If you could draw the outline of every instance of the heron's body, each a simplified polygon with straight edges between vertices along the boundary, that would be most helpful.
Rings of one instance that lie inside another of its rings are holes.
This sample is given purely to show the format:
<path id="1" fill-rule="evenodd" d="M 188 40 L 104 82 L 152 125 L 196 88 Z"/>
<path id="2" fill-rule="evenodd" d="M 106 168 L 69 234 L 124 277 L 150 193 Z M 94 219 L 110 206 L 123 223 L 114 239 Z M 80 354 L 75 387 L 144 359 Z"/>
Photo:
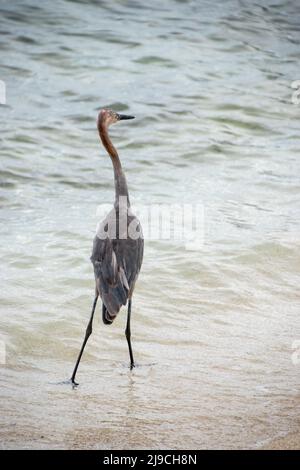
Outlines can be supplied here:
<path id="1" fill-rule="evenodd" d="M 100 224 L 94 239 L 91 260 L 94 266 L 95 282 L 95 296 L 91 316 L 86 331 L 85 337 L 71 379 L 74 384 L 77 370 L 85 345 L 92 331 L 92 324 L 98 297 L 102 299 L 102 319 L 105 324 L 111 324 L 119 312 L 122 306 L 128 304 L 127 324 L 125 332 L 128 344 L 131 370 L 134 366 L 131 344 L 130 320 L 131 314 L 131 301 L 136 281 L 142 264 L 144 243 L 140 223 L 131 211 L 127 183 L 118 154 L 108 135 L 108 126 L 122 119 L 129 119 L 133 117 L 116 114 L 109 110 L 102 110 L 99 114 L 97 124 L 100 137 L 103 144 L 111 158 L 114 170 L 115 190 L 115 200 L 114 207 Z"/>
<path id="2" fill-rule="evenodd" d="M 139 221 L 130 211 L 127 217 L 128 223 L 122 234 L 118 229 L 119 212 L 118 208 L 111 211 L 101 225 L 100 229 L 101 233 L 106 232 L 108 236 L 104 239 L 99 238 L 97 234 L 94 239 L 92 254 L 91 258 L 94 268 L 96 287 L 105 308 L 103 310 L 103 321 L 107 324 L 112 322 L 118 313 L 122 305 L 126 305 L 127 300 L 131 298 L 138 275 L 141 267 L 143 255 L 143 238 L 131 239 L 128 235 L 128 227 L 132 222 L 137 225 L 139 231 L 142 233 Z M 117 227 L 116 239 L 109 232 L 109 227 Z M 105 229 L 107 226 L 107 233 Z"/>

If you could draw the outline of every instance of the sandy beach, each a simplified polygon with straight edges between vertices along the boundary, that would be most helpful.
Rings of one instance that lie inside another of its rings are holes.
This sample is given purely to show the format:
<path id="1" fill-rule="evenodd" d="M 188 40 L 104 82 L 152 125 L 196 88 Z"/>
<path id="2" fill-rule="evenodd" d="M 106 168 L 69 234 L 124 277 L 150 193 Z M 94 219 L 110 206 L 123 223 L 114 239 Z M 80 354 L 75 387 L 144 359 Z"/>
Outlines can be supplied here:
<path id="1" fill-rule="evenodd" d="M 300 433 L 291 433 L 286 436 L 281 438 L 278 438 L 271 441 L 266 445 L 265 445 L 260 449 L 265 450 L 296 450 L 300 448 Z"/>

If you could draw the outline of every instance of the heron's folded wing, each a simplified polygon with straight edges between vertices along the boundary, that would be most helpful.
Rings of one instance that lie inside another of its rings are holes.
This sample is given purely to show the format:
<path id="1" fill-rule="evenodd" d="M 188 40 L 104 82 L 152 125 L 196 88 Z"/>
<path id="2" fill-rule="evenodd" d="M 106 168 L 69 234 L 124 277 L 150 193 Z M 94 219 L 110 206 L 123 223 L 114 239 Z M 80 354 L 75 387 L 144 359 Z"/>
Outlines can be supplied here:
<path id="1" fill-rule="evenodd" d="M 128 282 L 123 267 L 118 261 L 114 245 L 114 241 L 107 238 L 103 240 L 96 236 L 94 240 L 93 249 L 91 260 L 94 266 L 96 282 L 98 282 L 101 297 L 106 307 L 111 315 L 117 314 L 121 306 L 126 304 L 128 296 Z"/>
<path id="2" fill-rule="evenodd" d="M 104 239 L 100 239 L 97 235 L 94 240 L 92 253 L 91 260 L 94 265 L 95 270 L 95 274 L 103 280 L 109 286 L 115 286 L 118 281 L 119 277 L 119 268 L 116 256 L 113 245 L 113 241 L 108 238 Z"/>

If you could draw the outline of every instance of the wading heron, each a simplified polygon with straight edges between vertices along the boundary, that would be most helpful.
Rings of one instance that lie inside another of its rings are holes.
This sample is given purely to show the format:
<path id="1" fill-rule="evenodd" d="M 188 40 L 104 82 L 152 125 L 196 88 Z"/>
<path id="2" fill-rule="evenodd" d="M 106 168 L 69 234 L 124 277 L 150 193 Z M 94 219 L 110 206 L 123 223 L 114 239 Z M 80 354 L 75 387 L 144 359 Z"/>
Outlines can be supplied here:
<path id="1" fill-rule="evenodd" d="M 99 225 L 94 239 L 91 259 L 94 268 L 95 282 L 95 296 L 89 321 L 86 330 L 84 339 L 71 379 L 72 383 L 76 386 L 75 377 L 85 346 L 92 331 L 92 325 L 98 297 L 102 299 L 102 317 L 104 324 L 111 324 L 116 317 L 122 305 L 128 303 L 127 320 L 125 332 L 128 345 L 130 360 L 130 370 L 135 366 L 131 344 L 131 331 L 130 327 L 132 296 L 135 285 L 142 263 L 144 242 L 140 222 L 131 211 L 128 189 L 125 175 L 117 151 L 112 143 L 108 134 L 108 127 L 117 122 L 123 120 L 133 119 L 135 117 L 116 113 L 109 109 L 103 109 L 98 113 L 97 126 L 100 138 L 111 159 L 113 165 L 115 186 L 115 200 L 114 207 Z"/>

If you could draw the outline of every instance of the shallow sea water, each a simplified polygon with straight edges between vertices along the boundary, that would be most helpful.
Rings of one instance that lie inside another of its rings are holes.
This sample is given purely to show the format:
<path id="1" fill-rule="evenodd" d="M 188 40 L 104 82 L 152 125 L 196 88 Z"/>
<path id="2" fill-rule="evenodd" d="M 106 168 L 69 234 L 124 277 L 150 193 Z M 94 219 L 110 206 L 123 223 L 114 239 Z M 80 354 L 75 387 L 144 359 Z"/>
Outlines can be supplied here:
<path id="1" fill-rule="evenodd" d="M 6 105 L 0 105 L 1 326 L 1 423 L 0 432 L 2 448 L 81 448 L 110 449 L 165 448 L 182 449 L 259 447 L 269 440 L 300 428 L 299 369 L 292 345 L 300 339 L 299 266 L 299 181 L 300 167 L 299 106 L 293 104 L 291 83 L 299 78 L 300 5 L 292 1 L 177 1 L 151 2 L 151 7 L 139 1 L 68 1 L 40 2 L 27 0 L 14 2 L 0 1 L 0 79 L 6 83 Z M 99 203 L 113 203 L 113 175 L 110 161 L 99 142 L 95 125 L 97 110 L 104 105 L 135 116 L 137 120 L 115 126 L 110 132 L 122 159 L 134 205 L 200 203 L 204 208 L 204 244 L 198 251 L 187 250 L 181 241 L 145 239 L 144 262 L 133 300 L 132 339 L 137 366 L 131 373 L 128 368 L 128 352 L 124 332 L 126 316 L 125 308 L 111 327 L 103 326 L 98 308 L 93 333 L 78 371 L 78 389 L 60 383 L 70 377 L 92 305 L 94 284 L 90 257 Z"/>

